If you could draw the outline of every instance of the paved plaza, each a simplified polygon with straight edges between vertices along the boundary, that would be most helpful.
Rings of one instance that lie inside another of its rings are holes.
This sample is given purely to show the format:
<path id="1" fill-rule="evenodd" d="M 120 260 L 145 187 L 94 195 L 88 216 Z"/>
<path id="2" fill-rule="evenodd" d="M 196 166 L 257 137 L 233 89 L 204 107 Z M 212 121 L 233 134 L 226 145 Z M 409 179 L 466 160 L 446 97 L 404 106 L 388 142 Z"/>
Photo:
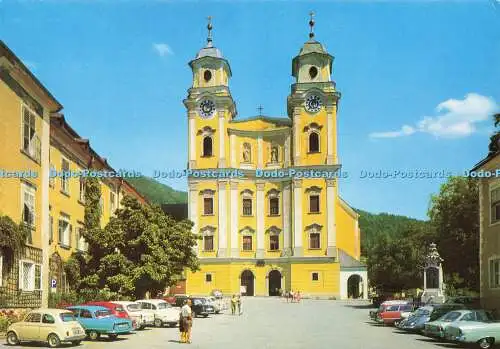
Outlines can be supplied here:
<path id="1" fill-rule="evenodd" d="M 410 349 L 443 348 L 443 345 L 436 344 L 422 336 L 410 334 L 400 334 L 391 327 L 383 327 L 375 325 L 369 321 L 367 303 L 342 301 L 312 300 L 304 300 L 300 303 L 287 304 L 285 300 L 274 298 L 243 298 L 244 313 L 240 316 L 225 314 L 214 315 L 208 318 L 195 318 L 193 329 L 193 344 L 178 344 L 179 334 L 178 328 L 153 328 L 120 337 L 116 342 L 105 339 L 95 342 L 85 341 L 77 348 L 130 349 L 153 348 L 178 348 L 223 349 L 227 348 L 244 349 L 301 349 L 306 348 L 323 349 L 337 348 L 348 349 L 394 349 L 401 348 Z M 29 344 L 22 347 L 45 347 L 39 344 Z M 10 348 L 5 345 L 0 345 L 1 348 Z"/>

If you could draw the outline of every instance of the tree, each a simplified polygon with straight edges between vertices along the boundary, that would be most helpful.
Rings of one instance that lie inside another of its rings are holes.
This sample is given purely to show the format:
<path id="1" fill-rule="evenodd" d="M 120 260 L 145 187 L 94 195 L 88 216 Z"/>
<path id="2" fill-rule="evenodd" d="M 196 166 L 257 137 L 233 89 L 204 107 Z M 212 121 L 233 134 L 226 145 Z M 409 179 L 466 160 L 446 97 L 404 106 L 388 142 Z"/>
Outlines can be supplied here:
<path id="1" fill-rule="evenodd" d="M 13 258 L 15 252 L 21 250 L 25 243 L 27 238 L 30 233 L 29 229 L 23 223 L 17 224 L 8 216 L 0 216 L 0 250 L 2 250 L 7 258 L 10 260 Z"/>
<path id="2" fill-rule="evenodd" d="M 496 129 L 494 133 L 490 138 L 489 149 L 489 155 L 492 155 L 497 153 L 500 149 L 499 145 L 500 141 L 500 133 L 499 129 L 500 123 L 500 113 L 493 115 L 494 122 L 494 126 Z"/>
<path id="3" fill-rule="evenodd" d="M 464 177 L 452 177 L 441 186 L 439 194 L 432 196 L 430 208 L 428 213 L 431 225 L 436 235 L 439 252 L 444 260 L 443 265 L 444 273 L 448 275 L 457 274 L 456 280 L 463 280 L 454 286 L 476 290 L 479 286 L 479 192 L 477 179 Z"/>

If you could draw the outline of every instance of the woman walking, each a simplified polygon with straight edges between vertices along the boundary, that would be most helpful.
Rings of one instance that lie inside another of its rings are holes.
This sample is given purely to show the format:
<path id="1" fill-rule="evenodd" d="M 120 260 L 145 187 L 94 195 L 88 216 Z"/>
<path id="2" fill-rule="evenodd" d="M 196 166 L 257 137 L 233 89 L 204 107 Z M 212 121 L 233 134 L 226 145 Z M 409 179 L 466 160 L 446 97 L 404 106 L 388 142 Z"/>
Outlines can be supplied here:
<path id="1" fill-rule="evenodd" d="M 186 341 L 186 333 L 184 325 L 184 322 L 182 314 L 182 307 L 179 313 L 179 329 L 181 337 L 180 336 L 180 341 L 181 343 L 185 343 Z"/>
<path id="2" fill-rule="evenodd" d="M 181 309 L 181 314 L 183 321 L 183 327 L 185 334 L 185 339 L 182 343 L 191 343 L 191 338 L 192 318 L 191 301 L 189 298 Z"/>
<path id="3" fill-rule="evenodd" d="M 231 299 L 231 309 L 232 315 L 235 315 L 236 307 L 237 303 L 237 299 L 235 294 L 234 293 Z"/>

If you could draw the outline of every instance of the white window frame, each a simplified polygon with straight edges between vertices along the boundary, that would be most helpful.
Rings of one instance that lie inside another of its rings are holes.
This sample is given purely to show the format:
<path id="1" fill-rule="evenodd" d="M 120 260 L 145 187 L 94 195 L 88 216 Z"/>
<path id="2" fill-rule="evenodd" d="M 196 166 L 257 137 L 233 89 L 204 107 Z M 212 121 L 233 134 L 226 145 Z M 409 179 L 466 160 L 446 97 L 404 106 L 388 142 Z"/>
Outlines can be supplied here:
<path id="1" fill-rule="evenodd" d="M 315 223 L 305 228 L 306 229 L 308 242 L 308 249 L 313 250 L 320 250 L 322 247 L 322 234 L 321 229 L 322 231 L 322 226 L 316 223 Z M 311 234 L 318 234 L 319 236 L 319 247 L 312 247 L 311 244 Z"/>
<path id="2" fill-rule="evenodd" d="M 500 218 L 495 220 L 492 218 L 494 218 L 492 212 L 493 214 L 493 200 L 492 202 L 493 196 L 493 192 L 497 191 L 497 189 L 500 193 L 500 184 L 498 183 L 493 184 L 495 185 L 490 186 L 489 191 L 489 204 L 488 206 L 490 218 L 490 226 L 493 225 L 500 224 Z M 497 200 L 498 204 L 500 204 L 500 200 Z"/>
<path id="3" fill-rule="evenodd" d="M 116 194 L 112 189 L 110 192 L 110 215 L 113 216 L 117 208 L 116 205 Z"/>
<path id="4" fill-rule="evenodd" d="M 81 252 L 87 252 L 88 250 L 88 243 L 86 242 L 84 237 L 82 233 L 83 228 L 84 227 L 80 226 L 76 228 L 76 249 Z"/>
<path id="5" fill-rule="evenodd" d="M 201 199 L 202 205 L 202 215 L 207 216 L 211 216 L 215 215 L 216 210 L 215 209 L 215 191 L 210 189 L 206 189 L 199 192 L 202 197 L 202 201 Z M 205 199 L 207 199 L 210 198 L 212 199 L 212 213 L 206 213 L 205 210 Z"/>
<path id="6" fill-rule="evenodd" d="M 61 191 L 66 194 L 68 195 L 70 194 L 69 187 L 69 176 L 65 176 L 64 174 L 65 170 L 69 172 L 71 170 L 71 166 L 70 162 L 67 158 L 63 157 L 62 156 L 61 163 L 61 173 L 62 171 L 61 180 Z M 65 164 L 66 162 L 68 165 L 66 170 L 63 165 Z"/>
<path id="7" fill-rule="evenodd" d="M 69 248 L 70 246 L 71 248 L 71 242 L 72 226 L 70 221 L 70 217 L 64 214 L 61 214 L 58 221 L 58 237 L 59 241 L 58 242 L 60 246 Z M 61 222 L 63 222 L 67 223 L 67 229 L 61 234 L 60 232 L 61 226 Z M 62 235 L 62 241 L 60 238 Z"/>
<path id="8" fill-rule="evenodd" d="M 242 191 L 241 192 L 241 207 L 242 211 L 241 212 L 241 216 L 247 217 L 251 217 L 254 216 L 254 208 L 253 191 L 249 190 L 251 189 L 246 189 Z M 251 214 L 249 215 L 245 214 L 244 211 L 243 199 L 247 199 L 251 200 Z"/>
<path id="9" fill-rule="evenodd" d="M 281 212 L 281 208 L 280 191 L 276 189 L 272 189 L 267 192 L 268 202 L 269 207 L 268 208 L 268 212 L 269 216 L 274 216 L 272 217 L 279 216 L 280 216 Z M 278 199 L 278 213 L 274 214 L 271 211 L 271 199 Z"/>
<path id="10" fill-rule="evenodd" d="M 21 114 L 21 147 L 22 151 L 29 155 L 33 159 L 38 162 L 42 161 L 41 160 L 41 144 L 40 139 L 37 133 L 36 123 L 38 114 L 26 105 L 22 103 Z M 35 134 L 30 138 L 28 134 L 28 144 L 26 149 L 24 144 L 25 134 L 25 118 L 24 118 L 26 111 L 29 115 L 28 120 L 28 126 L 29 130 L 33 129 Z"/>
<path id="11" fill-rule="evenodd" d="M 488 284 L 490 289 L 500 289 L 500 256 L 495 256 L 488 259 Z M 491 269 L 496 263 L 498 266 L 498 271 L 495 275 L 495 271 Z"/>
<path id="12" fill-rule="evenodd" d="M 21 188 L 21 204 L 22 220 L 24 224 L 31 228 L 35 228 L 36 224 L 36 189 L 33 185 L 23 182 Z M 28 207 L 32 216 L 32 220 L 31 224 L 26 222 L 24 215 L 24 210 L 26 202 L 26 194 L 31 197 L 31 202 L 28 202 Z"/>
<path id="13" fill-rule="evenodd" d="M 79 198 L 80 202 L 85 203 L 85 188 L 86 190 L 85 183 L 85 179 L 84 177 L 80 177 L 79 182 Z"/>
<path id="14" fill-rule="evenodd" d="M 311 282 L 320 282 L 321 279 L 321 275 L 319 271 L 311 271 Z M 313 274 L 317 274 L 318 278 L 319 279 L 315 280 L 313 278 Z"/>
<path id="15" fill-rule="evenodd" d="M 41 290 L 43 284 L 42 265 L 34 262 L 30 260 L 19 260 L 19 290 L 26 291 L 30 291 Z M 24 264 L 29 264 L 28 279 L 28 285 L 23 284 L 24 282 Z M 40 271 L 40 285 L 36 285 L 36 268 L 38 267 Z"/>

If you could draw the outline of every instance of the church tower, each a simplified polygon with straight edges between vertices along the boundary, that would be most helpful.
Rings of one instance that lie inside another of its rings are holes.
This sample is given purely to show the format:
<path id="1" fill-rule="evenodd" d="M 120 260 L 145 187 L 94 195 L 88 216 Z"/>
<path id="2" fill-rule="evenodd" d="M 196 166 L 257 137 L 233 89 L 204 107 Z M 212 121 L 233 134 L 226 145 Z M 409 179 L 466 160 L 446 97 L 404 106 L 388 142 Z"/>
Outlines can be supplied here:
<path id="1" fill-rule="evenodd" d="M 188 168 L 193 169 L 224 168 L 228 157 L 226 153 L 225 138 L 227 122 L 235 117 L 236 113 L 235 105 L 228 86 L 232 75 L 230 66 L 227 60 L 223 58 L 221 51 L 213 46 L 211 17 L 209 17 L 207 43 L 197 54 L 194 60 L 188 62 L 193 74 L 192 85 L 184 102 L 188 112 L 189 123 L 188 132 L 189 161 Z"/>
<path id="2" fill-rule="evenodd" d="M 336 135 L 336 118 L 338 102 L 341 94 L 336 91 L 335 84 L 331 79 L 333 61 L 334 57 L 328 53 L 322 44 L 315 39 L 314 28 L 314 14 L 311 12 L 309 40 L 301 47 L 299 54 L 292 60 L 292 76 L 296 79 L 291 88 L 291 93 L 288 98 L 288 116 L 293 120 L 293 166 L 328 165 L 336 165 L 338 160 L 337 156 Z"/>

